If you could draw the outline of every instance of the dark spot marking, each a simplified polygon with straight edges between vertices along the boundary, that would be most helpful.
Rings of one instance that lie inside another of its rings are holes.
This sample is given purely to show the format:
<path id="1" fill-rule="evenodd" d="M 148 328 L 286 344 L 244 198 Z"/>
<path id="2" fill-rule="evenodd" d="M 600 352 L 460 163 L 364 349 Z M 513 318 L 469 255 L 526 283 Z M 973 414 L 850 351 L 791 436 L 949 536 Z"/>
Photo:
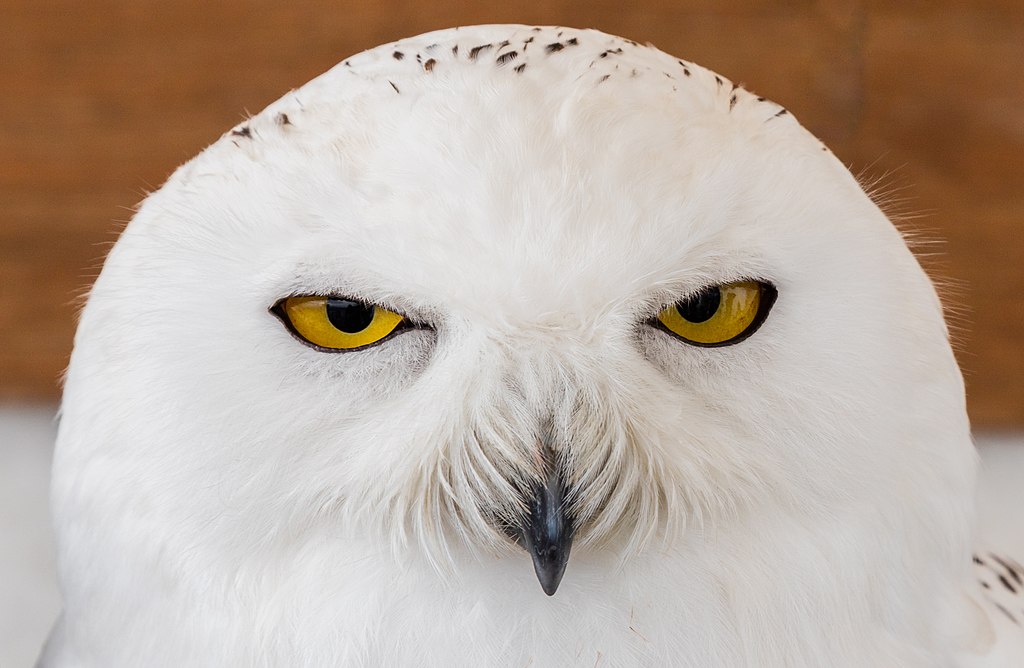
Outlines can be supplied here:
<path id="1" fill-rule="evenodd" d="M 394 51 L 392 55 L 395 60 L 402 60 L 404 57 L 404 53 L 398 50 Z"/>
<path id="2" fill-rule="evenodd" d="M 609 74 L 605 74 L 598 80 L 598 84 L 602 83 L 609 79 L 611 75 Z"/>
<path id="3" fill-rule="evenodd" d="M 826 152 L 828 151 L 827 147 L 825 147 L 823 146 L 821 150 Z"/>
<path id="4" fill-rule="evenodd" d="M 394 83 L 389 80 L 388 82 L 395 91 L 396 93 L 400 94 L 400 91 L 398 87 Z"/>
<path id="5" fill-rule="evenodd" d="M 533 27 L 532 30 L 534 32 L 540 32 L 541 30 L 541 28 L 539 27 Z"/>
<path id="6" fill-rule="evenodd" d="M 499 57 L 495 60 L 500 67 L 515 59 L 518 58 L 518 51 L 511 51 L 498 56 Z"/>
<path id="7" fill-rule="evenodd" d="M 672 79 L 673 79 L 672 75 L 667 72 L 663 72 L 663 73 L 667 78 Z"/>
<path id="8" fill-rule="evenodd" d="M 548 44 L 545 48 L 546 53 L 552 53 L 560 51 L 564 49 L 564 45 L 559 42 L 553 42 L 555 43 Z"/>
<path id="9" fill-rule="evenodd" d="M 784 115 L 788 113 L 788 111 L 784 108 L 774 114 L 773 118 L 776 118 Z"/>
<path id="10" fill-rule="evenodd" d="M 579 44 L 578 39 L 574 37 L 567 40 L 566 45 L 571 46 L 575 46 Z"/>
<path id="11" fill-rule="evenodd" d="M 487 44 L 474 47 L 470 50 L 469 57 L 470 60 L 476 60 L 479 54 L 493 48 L 493 44 Z"/>
<path id="12" fill-rule="evenodd" d="M 251 138 L 252 134 L 251 129 L 247 126 L 242 126 L 242 127 L 231 131 L 231 135 L 233 136 L 245 138 Z"/>
<path id="13" fill-rule="evenodd" d="M 998 609 L 1010 619 L 1014 624 L 1018 624 L 1017 619 L 1003 606 L 998 603 L 994 603 L 997 609 Z"/>
<path id="14" fill-rule="evenodd" d="M 1017 590 L 1010 582 L 1006 577 L 1000 574 L 998 577 L 1002 585 L 1008 590 L 1012 593 L 1016 594 Z"/>
<path id="15" fill-rule="evenodd" d="M 601 58 L 605 58 L 609 55 L 619 55 L 623 53 L 623 49 L 621 47 L 614 49 L 608 49 L 602 52 L 599 57 Z"/>
<path id="16" fill-rule="evenodd" d="M 421 55 L 417 53 L 416 55 L 416 59 L 417 63 L 422 63 Z"/>
<path id="17" fill-rule="evenodd" d="M 631 69 L 630 77 L 633 78 L 637 77 L 639 73 L 638 74 L 638 69 L 635 68 Z"/>
<path id="18" fill-rule="evenodd" d="M 282 126 L 291 125 L 290 119 L 289 119 L 288 115 L 282 112 L 283 113 L 279 113 L 274 117 L 277 124 Z"/>
<path id="19" fill-rule="evenodd" d="M 426 72 L 432 72 L 436 63 L 436 59 L 431 58 L 423 63 L 423 67 Z"/>
<path id="20" fill-rule="evenodd" d="M 1015 567 L 998 556 L 994 554 L 990 553 L 990 555 L 997 563 L 1003 567 L 1018 585 L 1024 585 L 1021 574 L 1015 569 Z"/>
<path id="21" fill-rule="evenodd" d="M 508 46 L 509 46 L 510 42 L 507 40 L 503 41 L 496 46 L 499 50 Z"/>
<path id="22" fill-rule="evenodd" d="M 730 112 L 735 106 L 737 102 L 737 95 L 733 94 L 730 98 L 729 108 Z"/>
<path id="23" fill-rule="evenodd" d="M 425 47 L 425 50 L 430 51 L 435 49 L 439 46 L 436 42 Z"/>
<path id="24" fill-rule="evenodd" d="M 637 42 L 630 39 L 626 39 L 625 41 L 629 44 L 633 46 L 639 46 L 639 44 Z"/>
<path id="25" fill-rule="evenodd" d="M 767 99 L 763 97 L 758 97 L 755 99 L 759 102 L 763 102 Z"/>
<path id="26" fill-rule="evenodd" d="M 458 56 L 459 48 L 457 44 L 452 47 L 451 51 L 454 56 Z"/>
<path id="27" fill-rule="evenodd" d="M 721 77 L 717 75 L 713 78 L 715 78 L 716 83 L 718 86 L 722 86 L 724 81 L 720 78 Z"/>
<path id="28" fill-rule="evenodd" d="M 525 40 L 524 39 L 524 44 L 528 44 L 533 42 L 535 38 L 535 36 L 531 35 L 530 37 Z"/>
<path id="29" fill-rule="evenodd" d="M 691 71 L 687 68 L 684 67 L 684 75 L 688 77 L 692 76 L 691 75 Z"/>
<path id="30" fill-rule="evenodd" d="M 522 63 L 514 68 L 514 70 L 517 74 L 521 74 L 525 69 L 526 67 L 526 63 Z"/>
<path id="31" fill-rule="evenodd" d="M 982 587 L 986 589 L 991 589 L 990 584 L 984 581 L 979 581 Z"/>

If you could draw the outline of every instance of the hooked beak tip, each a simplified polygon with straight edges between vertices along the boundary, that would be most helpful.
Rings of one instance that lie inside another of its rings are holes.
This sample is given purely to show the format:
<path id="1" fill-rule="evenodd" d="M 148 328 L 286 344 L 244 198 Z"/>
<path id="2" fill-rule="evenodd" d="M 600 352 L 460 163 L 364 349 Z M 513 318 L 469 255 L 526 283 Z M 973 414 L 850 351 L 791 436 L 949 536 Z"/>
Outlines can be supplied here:
<path id="1" fill-rule="evenodd" d="M 552 472 L 544 484 L 535 488 L 530 504 L 530 516 L 521 531 L 522 542 L 531 555 L 536 575 L 546 595 L 552 596 L 556 593 L 564 574 L 571 549 L 574 533 L 574 527 L 565 504 L 566 489 L 557 473 Z"/>

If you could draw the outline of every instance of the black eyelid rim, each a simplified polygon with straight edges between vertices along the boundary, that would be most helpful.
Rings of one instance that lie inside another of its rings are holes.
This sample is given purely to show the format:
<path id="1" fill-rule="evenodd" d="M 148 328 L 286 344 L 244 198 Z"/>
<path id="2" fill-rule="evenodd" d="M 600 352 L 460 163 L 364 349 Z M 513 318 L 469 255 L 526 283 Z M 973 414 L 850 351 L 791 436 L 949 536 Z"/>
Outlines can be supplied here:
<path id="1" fill-rule="evenodd" d="M 698 342 L 687 339 L 672 331 L 661 322 L 656 315 L 647 322 L 654 327 L 666 333 L 676 339 L 694 347 L 707 348 L 714 348 L 725 347 L 737 344 L 747 339 L 755 333 L 765 321 L 776 301 L 778 296 L 778 291 L 774 284 L 767 280 L 754 278 L 744 278 L 716 285 L 719 287 L 730 284 L 750 281 L 758 283 L 763 288 L 757 312 L 749 326 L 733 338 L 715 343 L 706 343 Z"/>
<path id="2" fill-rule="evenodd" d="M 316 351 L 326 353 L 356 353 L 372 348 L 387 342 L 403 332 L 419 329 L 432 329 L 427 325 L 414 322 L 407 316 L 377 303 L 353 297 L 333 294 L 328 295 L 312 293 L 313 294 L 292 294 L 280 299 L 267 310 L 279 319 L 291 335 L 302 344 Z M 313 343 L 298 333 L 284 309 L 284 305 L 287 300 L 296 297 L 310 297 L 308 296 L 322 297 L 326 299 L 342 299 L 357 302 L 402 314 L 402 319 L 394 329 L 385 336 L 378 340 L 368 344 L 354 348 L 327 348 Z"/>

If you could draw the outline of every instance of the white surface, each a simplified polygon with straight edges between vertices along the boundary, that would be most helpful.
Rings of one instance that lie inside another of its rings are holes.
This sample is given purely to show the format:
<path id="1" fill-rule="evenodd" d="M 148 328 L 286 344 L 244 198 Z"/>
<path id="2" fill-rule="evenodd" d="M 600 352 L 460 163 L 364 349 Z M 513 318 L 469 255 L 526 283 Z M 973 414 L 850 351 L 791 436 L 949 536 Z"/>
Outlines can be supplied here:
<path id="1" fill-rule="evenodd" d="M 33 665 L 48 631 L 60 608 L 60 601 L 55 580 L 53 539 L 50 525 L 47 494 L 52 448 L 56 433 L 53 407 L 0 407 L 0 668 L 21 668 Z"/>
<path id="2" fill-rule="evenodd" d="M 19 668 L 32 666 L 60 606 L 54 574 L 53 541 L 47 506 L 47 487 L 53 443 L 56 431 L 53 407 L 0 407 L 0 668 Z M 980 532 L 986 545 L 1003 549 L 1021 559 L 1024 554 L 1024 530 L 1019 525 L 1019 510 L 1024 504 L 1024 434 L 977 437 L 983 453 L 982 482 L 980 486 Z"/>

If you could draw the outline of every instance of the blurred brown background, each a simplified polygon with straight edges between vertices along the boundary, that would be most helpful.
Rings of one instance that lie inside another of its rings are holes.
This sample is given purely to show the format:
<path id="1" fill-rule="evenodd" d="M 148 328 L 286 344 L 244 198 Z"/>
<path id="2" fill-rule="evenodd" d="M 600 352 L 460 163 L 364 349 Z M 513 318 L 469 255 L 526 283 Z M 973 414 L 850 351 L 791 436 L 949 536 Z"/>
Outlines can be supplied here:
<path id="1" fill-rule="evenodd" d="M 927 0 L 893 3 L 877 0 L 787 1 L 751 0 L 681 0 L 506 2 L 499 5 L 412 0 L 387 3 L 310 1 L 4 0 L 0 7 L 0 400 L 55 400 L 71 345 L 77 296 L 93 279 L 104 253 L 145 192 L 158 186 L 170 171 L 239 120 L 356 51 L 422 31 L 460 24 L 514 22 L 594 27 L 645 42 L 704 65 L 786 106 L 856 172 L 894 192 L 897 212 L 914 215 L 901 226 L 945 243 L 926 247 L 928 269 L 952 285 L 945 296 L 955 311 L 956 337 L 967 378 L 971 415 L 978 427 L 1024 427 L 1024 44 L 1023 0 Z"/>

